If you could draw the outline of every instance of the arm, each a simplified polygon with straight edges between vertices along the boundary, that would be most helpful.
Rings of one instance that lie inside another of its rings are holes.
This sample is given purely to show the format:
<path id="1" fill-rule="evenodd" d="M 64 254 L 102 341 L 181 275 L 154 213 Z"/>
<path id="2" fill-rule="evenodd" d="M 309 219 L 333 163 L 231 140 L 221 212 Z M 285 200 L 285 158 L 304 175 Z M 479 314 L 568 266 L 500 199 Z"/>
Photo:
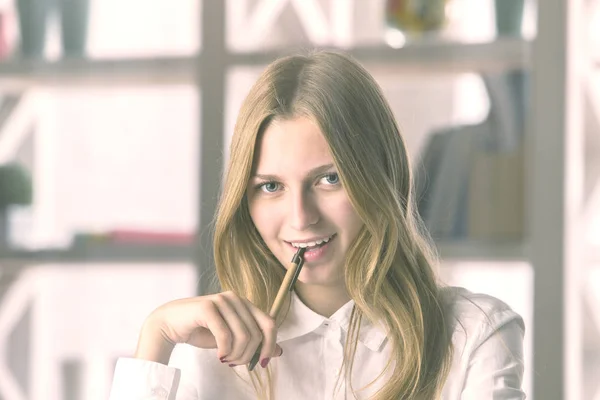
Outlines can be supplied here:
<path id="1" fill-rule="evenodd" d="M 472 351 L 463 390 L 461 396 L 462 400 L 522 400 L 526 397 L 521 388 L 524 369 L 523 348 L 524 325 L 521 318 L 512 312 L 504 311 L 491 316 L 489 323 L 484 323 L 477 340 L 477 346 Z"/>
<path id="2" fill-rule="evenodd" d="M 199 400 L 199 378 L 200 362 L 192 348 L 185 346 L 176 346 L 168 366 L 162 363 L 136 358 L 120 358 L 117 363 L 114 376 L 109 400 Z"/>
<path id="3" fill-rule="evenodd" d="M 130 358 L 120 358 L 117 363 L 110 393 L 109 400 L 197 400 L 197 397 L 183 397 L 178 394 L 179 384 L 181 377 L 181 373 L 178 369 L 159 363 L 140 359 Z"/>
<path id="4" fill-rule="evenodd" d="M 249 362 L 262 340 L 261 359 L 281 356 L 281 349 L 276 343 L 276 328 L 274 319 L 256 307 L 246 299 L 241 298 L 231 291 L 219 294 L 174 300 L 155 309 L 146 319 L 142 327 L 134 358 L 123 358 L 118 361 L 109 400 L 199 400 L 201 392 L 203 398 L 215 398 L 212 393 L 220 389 L 220 379 L 209 379 L 224 377 L 230 370 L 226 363 L 243 366 Z"/>

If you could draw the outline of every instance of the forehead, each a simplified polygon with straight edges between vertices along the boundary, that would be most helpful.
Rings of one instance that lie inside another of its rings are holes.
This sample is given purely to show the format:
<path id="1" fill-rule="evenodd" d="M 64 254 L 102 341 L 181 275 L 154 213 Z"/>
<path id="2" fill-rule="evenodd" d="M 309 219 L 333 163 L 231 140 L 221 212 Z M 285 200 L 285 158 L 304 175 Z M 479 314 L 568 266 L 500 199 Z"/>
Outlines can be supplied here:
<path id="1" fill-rule="evenodd" d="M 258 141 L 255 156 L 255 172 L 259 174 L 272 174 L 299 173 L 326 164 L 332 163 L 333 160 L 328 143 L 317 124 L 307 117 L 298 117 L 293 119 L 279 120 L 272 121 L 265 130 Z"/>

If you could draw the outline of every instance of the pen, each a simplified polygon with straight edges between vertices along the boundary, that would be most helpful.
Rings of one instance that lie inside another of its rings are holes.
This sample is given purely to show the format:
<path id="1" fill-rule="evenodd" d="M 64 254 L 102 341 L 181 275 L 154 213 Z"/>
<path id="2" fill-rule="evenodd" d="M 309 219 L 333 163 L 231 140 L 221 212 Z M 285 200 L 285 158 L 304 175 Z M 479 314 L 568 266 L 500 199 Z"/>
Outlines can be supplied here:
<path id="1" fill-rule="evenodd" d="M 285 275 L 276 297 L 270 310 L 269 314 L 273 319 L 277 319 L 279 312 L 288 293 L 292 291 L 297 280 L 304 262 L 303 258 L 306 248 L 299 248 L 295 255 L 293 257 Z M 248 366 L 248 371 L 252 371 L 255 367 L 259 359 L 262 346 L 262 342 L 257 349 Z"/>

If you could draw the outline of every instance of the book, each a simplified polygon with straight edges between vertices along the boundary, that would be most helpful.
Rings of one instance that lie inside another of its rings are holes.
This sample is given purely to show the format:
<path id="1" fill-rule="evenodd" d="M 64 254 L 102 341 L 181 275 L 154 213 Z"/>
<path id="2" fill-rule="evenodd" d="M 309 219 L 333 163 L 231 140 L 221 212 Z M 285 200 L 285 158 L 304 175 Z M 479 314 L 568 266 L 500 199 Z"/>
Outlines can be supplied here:
<path id="1" fill-rule="evenodd" d="M 485 124 L 459 126 L 446 133 L 447 136 L 445 146 L 440 152 L 435 182 L 431 187 L 430 200 L 426 211 L 425 224 L 433 238 L 437 239 L 444 238 L 456 238 L 459 234 L 461 227 L 465 226 L 466 221 L 461 221 L 461 215 L 465 215 L 460 209 L 467 206 L 464 202 L 464 194 L 468 189 L 469 179 L 473 156 L 480 143 L 484 138 L 489 129 L 489 125 Z"/>

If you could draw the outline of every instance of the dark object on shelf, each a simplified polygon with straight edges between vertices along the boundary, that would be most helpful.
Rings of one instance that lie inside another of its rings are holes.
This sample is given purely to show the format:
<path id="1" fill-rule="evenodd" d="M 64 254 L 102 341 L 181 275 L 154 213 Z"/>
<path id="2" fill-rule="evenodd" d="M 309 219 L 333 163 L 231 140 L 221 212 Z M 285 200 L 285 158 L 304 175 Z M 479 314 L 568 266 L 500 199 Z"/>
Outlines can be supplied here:
<path id="1" fill-rule="evenodd" d="M 8 214 L 10 206 L 17 205 L 27 205 L 31 204 L 33 195 L 31 178 L 29 172 L 22 166 L 16 163 L 9 163 L 0 166 L 0 248 L 4 247 L 8 247 L 9 223 L 9 216 Z"/>
<path id="2" fill-rule="evenodd" d="M 523 234 L 524 202 L 523 182 L 525 149 L 524 144 L 525 119 L 527 111 L 528 85 L 529 78 L 527 71 L 517 70 L 496 74 L 481 74 L 490 100 L 490 109 L 486 119 L 479 124 L 441 128 L 435 131 L 430 137 L 416 170 L 416 189 L 419 212 L 434 239 L 456 239 L 460 238 L 481 239 L 519 239 Z"/>
<path id="3" fill-rule="evenodd" d="M 524 0 L 495 0 L 494 3 L 496 19 L 495 17 L 497 35 L 504 37 L 521 37 L 522 25 L 524 6 Z"/>
<path id="4" fill-rule="evenodd" d="M 16 0 L 19 20 L 21 40 L 21 55 L 25 58 L 43 58 L 46 43 L 47 21 L 50 13 L 55 10 L 60 15 L 62 44 L 64 56 L 69 57 L 84 57 L 87 39 L 89 14 L 89 0 Z"/>

